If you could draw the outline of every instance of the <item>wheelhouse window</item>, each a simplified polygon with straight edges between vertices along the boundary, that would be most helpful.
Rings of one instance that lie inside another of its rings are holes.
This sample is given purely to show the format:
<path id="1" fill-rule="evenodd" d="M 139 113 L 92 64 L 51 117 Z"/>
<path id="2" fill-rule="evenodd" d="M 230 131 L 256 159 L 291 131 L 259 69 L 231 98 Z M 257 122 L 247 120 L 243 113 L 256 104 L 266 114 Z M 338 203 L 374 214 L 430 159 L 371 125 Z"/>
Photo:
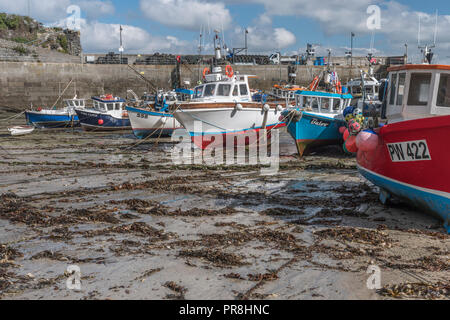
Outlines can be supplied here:
<path id="1" fill-rule="evenodd" d="M 351 90 L 351 93 L 354 94 L 361 94 L 361 87 L 359 86 L 353 86 Z"/>
<path id="2" fill-rule="evenodd" d="M 402 105 L 403 101 L 404 91 L 405 85 L 406 73 L 401 73 L 399 74 L 398 87 L 397 100 L 396 105 Z"/>
<path id="3" fill-rule="evenodd" d="M 99 109 L 99 103 L 98 102 L 94 100 L 94 104 L 93 104 L 95 109 Z"/>
<path id="4" fill-rule="evenodd" d="M 391 82 L 390 91 L 390 96 L 389 103 L 390 105 L 394 105 L 396 93 L 397 75 L 398 74 L 392 74 L 390 84 Z"/>
<path id="5" fill-rule="evenodd" d="M 338 111 L 340 108 L 341 104 L 341 100 L 337 98 L 334 98 L 333 101 L 333 109 L 334 111 Z"/>
<path id="6" fill-rule="evenodd" d="M 108 103 L 107 106 L 107 110 L 110 111 L 114 110 L 114 104 L 112 103 Z"/>
<path id="7" fill-rule="evenodd" d="M 248 95 L 247 85 L 245 84 L 240 84 L 239 89 L 240 87 L 240 94 L 241 96 Z"/>
<path id="8" fill-rule="evenodd" d="M 450 74 L 440 74 L 440 79 L 438 91 L 437 101 L 436 105 L 439 107 L 450 107 Z"/>
<path id="9" fill-rule="evenodd" d="M 120 110 L 120 103 L 115 103 L 115 110 Z"/>
<path id="10" fill-rule="evenodd" d="M 202 97 L 203 90 L 204 86 L 198 86 L 200 87 L 196 87 L 195 92 L 195 98 L 199 98 Z"/>
<path id="11" fill-rule="evenodd" d="M 236 84 L 233 89 L 232 95 L 234 96 L 238 96 L 239 95 L 238 91 L 238 87 Z"/>
<path id="12" fill-rule="evenodd" d="M 204 94 L 204 98 L 205 97 L 213 96 L 214 95 L 215 87 L 217 85 L 213 84 L 209 84 L 205 86 Z"/>
<path id="13" fill-rule="evenodd" d="M 229 96 L 230 94 L 231 89 L 231 85 L 229 84 L 219 84 L 218 86 L 216 95 L 219 96 Z"/>
<path id="14" fill-rule="evenodd" d="M 431 77 L 432 77 L 431 73 L 412 73 L 411 78 L 408 99 L 408 105 L 417 106 L 427 106 L 429 99 L 429 94 L 431 81 Z"/>

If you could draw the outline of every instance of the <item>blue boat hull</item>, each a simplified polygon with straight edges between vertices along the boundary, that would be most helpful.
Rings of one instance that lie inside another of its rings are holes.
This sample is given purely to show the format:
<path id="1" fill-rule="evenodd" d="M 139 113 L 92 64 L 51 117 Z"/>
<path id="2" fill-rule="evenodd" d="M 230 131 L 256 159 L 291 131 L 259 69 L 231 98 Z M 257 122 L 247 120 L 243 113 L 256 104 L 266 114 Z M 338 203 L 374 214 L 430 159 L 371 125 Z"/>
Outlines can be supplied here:
<path id="1" fill-rule="evenodd" d="M 377 186 L 391 194 L 395 195 L 421 207 L 435 215 L 444 221 L 444 226 L 447 232 L 450 233 L 450 197 L 430 189 L 426 189 L 394 180 L 366 169 L 358 165 L 358 170 L 360 174 Z M 382 192 L 380 194 L 380 200 L 385 203 L 386 199 L 382 196 L 386 194 Z"/>
<path id="2" fill-rule="evenodd" d="M 130 119 L 126 118 L 116 118 L 110 115 L 106 114 L 101 114 L 93 112 L 89 112 L 88 110 L 75 110 L 78 116 L 81 125 L 83 129 L 87 131 L 106 131 L 123 130 L 127 130 L 131 129 Z"/>
<path id="3" fill-rule="evenodd" d="M 33 125 L 38 128 L 59 128 L 75 126 L 79 126 L 79 120 L 77 115 L 69 116 L 71 115 L 56 115 L 41 113 L 29 112 L 25 112 L 26 121 L 28 125 Z"/>
<path id="4" fill-rule="evenodd" d="M 339 131 L 339 127 L 345 126 L 345 122 L 343 120 L 335 119 L 330 117 L 318 115 L 306 112 L 303 112 L 301 119 L 297 122 L 290 122 L 287 127 L 288 133 L 295 139 L 299 155 L 302 156 L 312 148 L 318 146 L 325 145 L 338 144 L 342 143 L 342 136 Z"/>

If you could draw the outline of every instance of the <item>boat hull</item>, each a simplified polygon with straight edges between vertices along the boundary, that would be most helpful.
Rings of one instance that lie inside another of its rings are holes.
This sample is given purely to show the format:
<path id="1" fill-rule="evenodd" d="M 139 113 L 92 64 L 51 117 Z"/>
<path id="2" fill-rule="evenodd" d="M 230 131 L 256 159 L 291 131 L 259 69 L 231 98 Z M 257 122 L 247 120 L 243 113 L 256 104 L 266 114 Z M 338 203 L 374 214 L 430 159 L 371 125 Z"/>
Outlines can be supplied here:
<path id="1" fill-rule="evenodd" d="M 126 107 L 129 117 L 132 129 L 134 134 L 137 138 L 142 139 L 149 137 L 149 136 L 157 138 L 158 137 L 166 137 L 171 136 L 174 130 L 183 128 L 181 124 L 174 118 L 172 114 L 164 112 L 158 112 L 140 108 L 130 107 Z"/>
<path id="2" fill-rule="evenodd" d="M 26 125 L 28 126 L 16 126 L 8 128 L 8 130 L 12 136 L 25 135 L 30 133 L 34 131 L 35 127 L 31 125 Z"/>
<path id="3" fill-rule="evenodd" d="M 315 113 L 311 113 L 303 111 L 301 119 L 296 122 L 289 122 L 287 129 L 296 142 L 298 152 L 300 156 L 302 156 L 307 153 L 313 148 L 319 146 L 337 144 L 343 143 L 342 136 L 339 131 L 339 127 L 344 126 L 345 122 L 342 120 Z"/>
<path id="4" fill-rule="evenodd" d="M 450 133 L 450 116 L 439 116 L 429 118 L 405 121 L 386 125 L 377 130 L 378 142 L 371 150 L 364 150 L 358 149 L 357 158 L 359 172 L 367 179 L 381 188 L 382 201 L 391 194 L 397 196 L 443 220 L 447 231 L 450 232 L 450 169 L 448 165 L 450 158 L 450 149 L 446 140 Z"/>
<path id="5" fill-rule="evenodd" d="M 127 130 L 131 130 L 131 125 L 130 121 L 128 117 L 117 118 L 110 115 L 96 112 L 92 112 L 88 110 L 83 110 L 75 109 L 77 114 L 82 128 L 86 131 L 106 131 Z"/>
<path id="6" fill-rule="evenodd" d="M 66 127 L 79 126 L 79 120 L 77 115 L 75 114 L 72 115 L 67 112 L 58 114 L 46 114 L 45 111 L 25 111 L 25 115 L 27 124 L 33 125 L 38 128 L 62 128 Z"/>
<path id="7" fill-rule="evenodd" d="M 264 124 L 265 112 L 261 107 L 245 108 L 238 110 L 234 108 L 226 108 L 194 109 L 178 110 L 174 113 L 174 117 L 182 124 L 189 133 L 193 142 L 199 147 L 203 149 L 214 146 L 225 146 L 227 139 L 236 136 L 246 136 L 242 139 L 238 139 L 234 140 L 234 144 L 247 144 L 259 142 L 259 132 L 262 128 Z M 272 108 L 267 113 L 265 124 L 265 128 L 268 130 L 285 126 L 285 123 L 278 120 L 282 112 Z"/>

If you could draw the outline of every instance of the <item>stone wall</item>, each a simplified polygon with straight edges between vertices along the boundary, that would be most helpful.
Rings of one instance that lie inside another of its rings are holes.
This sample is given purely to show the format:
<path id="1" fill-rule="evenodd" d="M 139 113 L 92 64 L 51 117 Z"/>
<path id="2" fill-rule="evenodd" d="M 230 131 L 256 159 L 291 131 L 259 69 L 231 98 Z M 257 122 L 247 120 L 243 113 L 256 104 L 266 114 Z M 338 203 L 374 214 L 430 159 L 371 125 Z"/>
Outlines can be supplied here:
<path id="1" fill-rule="evenodd" d="M 0 62 L 0 107 L 11 107 L 22 110 L 33 104 L 33 106 L 51 106 L 71 79 L 74 80 L 65 93 L 64 98 L 72 98 L 75 94 L 83 98 L 89 98 L 94 95 L 109 93 L 120 96 L 125 97 L 127 89 L 132 89 L 139 95 L 149 89 L 145 81 L 126 65 L 102 65 L 67 63 L 10 62 Z M 288 75 L 287 66 L 234 66 L 234 70 L 243 74 L 255 75 L 257 77 L 250 80 L 251 87 L 267 90 L 281 79 L 286 81 Z M 171 75 L 175 67 L 170 65 L 160 66 L 155 65 L 143 66 L 139 65 L 133 67 L 145 77 L 156 84 L 160 88 L 171 88 Z M 302 85 L 308 85 L 312 78 L 323 70 L 323 67 L 315 67 L 299 66 L 297 74 L 297 82 Z M 181 81 L 189 80 L 193 87 L 205 66 L 183 66 L 181 70 Z M 336 67 L 341 79 L 345 81 L 349 78 L 358 76 L 359 68 Z"/>

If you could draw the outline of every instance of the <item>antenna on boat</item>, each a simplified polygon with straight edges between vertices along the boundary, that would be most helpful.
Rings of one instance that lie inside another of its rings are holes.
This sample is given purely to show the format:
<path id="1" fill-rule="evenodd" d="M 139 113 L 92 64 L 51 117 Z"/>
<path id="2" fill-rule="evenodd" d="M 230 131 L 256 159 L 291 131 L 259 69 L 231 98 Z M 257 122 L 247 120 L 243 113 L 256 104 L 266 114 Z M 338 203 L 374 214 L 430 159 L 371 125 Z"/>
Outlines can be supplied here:
<path id="1" fill-rule="evenodd" d="M 431 45 L 427 44 L 423 45 L 420 44 L 421 21 L 421 16 L 419 13 L 419 17 L 418 38 L 418 47 L 421 51 L 422 54 L 423 52 L 423 58 L 422 63 L 427 64 L 431 64 L 432 59 L 434 55 L 434 54 L 431 50 L 431 49 L 436 47 L 437 30 L 438 16 L 438 10 L 436 10 L 435 23 L 435 27 L 433 40 L 433 44 Z"/>

